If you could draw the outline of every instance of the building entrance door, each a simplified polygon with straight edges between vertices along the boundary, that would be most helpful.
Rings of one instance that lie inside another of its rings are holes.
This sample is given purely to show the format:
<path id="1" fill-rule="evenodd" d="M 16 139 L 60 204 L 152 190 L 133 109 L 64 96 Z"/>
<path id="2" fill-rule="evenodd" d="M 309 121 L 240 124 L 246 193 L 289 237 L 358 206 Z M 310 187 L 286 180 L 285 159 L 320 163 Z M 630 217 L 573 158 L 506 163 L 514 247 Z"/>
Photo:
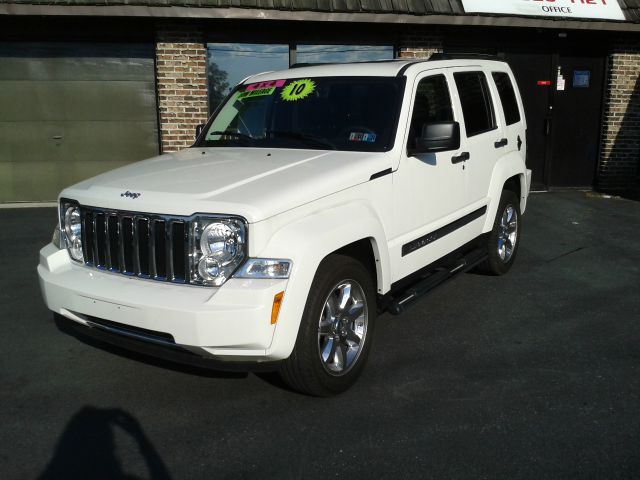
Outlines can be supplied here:
<path id="1" fill-rule="evenodd" d="M 514 71 L 523 99 L 528 127 L 528 141 L 527 164 L 533 170 L 532 189 L 546 189 L 550 187 L 591 187 L 594 181 L 599 149 L 605 66 L 603 56 L 592 56 L 524 51 L 504 53 L 504 57 Z"/>
<path id="2" fill-rule="evenodd" d="M 551 54 L 524 52 L 512 52 L 504 55 L 505 59 L 510 65 L 516 78 L 523 100 L 527 122 L 527 167 L 533 170 L 532 179 L 532 190 L 547 189 L 548 183 L 547 160 L 550 155 L 549 148 L 550 144 L 548 140 L 551 134 L 552 94 L 554 83 L 552 75 L 553 63 Z"/>
<path id="3" fill-rule="evenodd" d="M 552 156 L 549 171 L 549 185 L 560 187 L 592 187 L 594 180 L 599 151 L 604 79 L 604 61 L 603 57 L 564 55 L 560 54 L 557 70 L 557 83 L 554 99 L 552 130 Z"/>

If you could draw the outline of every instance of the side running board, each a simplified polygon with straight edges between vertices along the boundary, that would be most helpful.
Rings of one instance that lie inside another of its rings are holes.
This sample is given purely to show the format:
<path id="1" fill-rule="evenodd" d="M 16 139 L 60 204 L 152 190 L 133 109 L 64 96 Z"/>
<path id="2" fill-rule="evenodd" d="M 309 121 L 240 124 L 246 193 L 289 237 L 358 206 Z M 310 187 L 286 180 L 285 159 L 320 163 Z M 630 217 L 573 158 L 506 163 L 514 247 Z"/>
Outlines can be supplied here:
<path id="1" fill-rule="evenodd" d="M 421 297 L 425 295 L 438 286 L 451 279 L 458 274 L 466 272 L 470 270 L 482 262 L 487 258 L 486 254 L 478 250 L 475 250 L 460 258 L 450 266 L 442 267 L 434 270 L 429 275 L 425 277 L 401 291 L 392 293 L 392 300 L 388 303 L 386 310 L 394 315 L 398 315 L 404 312 L 407 308 Z"/>

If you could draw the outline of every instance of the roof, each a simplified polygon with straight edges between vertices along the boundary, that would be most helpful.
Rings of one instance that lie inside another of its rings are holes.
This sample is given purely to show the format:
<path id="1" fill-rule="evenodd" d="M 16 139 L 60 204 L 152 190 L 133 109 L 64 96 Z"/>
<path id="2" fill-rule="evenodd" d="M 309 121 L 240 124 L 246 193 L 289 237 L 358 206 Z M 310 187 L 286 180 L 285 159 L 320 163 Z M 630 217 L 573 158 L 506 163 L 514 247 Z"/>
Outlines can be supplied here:
<path id="1" fill-rule="evenodd" d="M 311 11 L 351 13 L 404 13 L 420 15 L 429 14 L 464 14 L 460 0 L 0 0 L 0 3 L 28 4 L 67 5 L 136 5 L 169 7 L 173 6 L 182 7 L 229 8 L 270 9 L 292 11 Z"/>
<path id="2" fill-rule="evenodd" d="M 625 12 L 626 17 L 630 21 L 636 22 L 636 23 L 640 22 L 640 0 L 619 0 L 620 6 Z"/>
<path id="3" fill-rule="evenodd" d="M 292 66 L 294 67 L 284 70 L 260 73 L 247 78 L 242 82 L 247 84 L 284 79 L 312 77 L 344 76 L 363 77 L 394 77 L 402 75 L 408 70 L 413 71 L 412 66 L 420 64 L 428 64 L 433 68 L 455 67 L 472 65 L 477 66 L 494 66 L 498 64 L 505 65 L 501 60 L 490 60 L 482 56 L 456 56 L 455 59 L 445 55 L 436 54 L 430 59 L 401 59 L 370 62 L 358 62 Z"/>
<path id="4" fill-rule="evenodd" d="M 340 63 L 316 65 L 296 65 L 289 69 L 262 73 L 254 75 L 246 79 L 243 83 L 252 83 L 282 79 L 312 77 L 341 76 L 357 76 L 396 77 L 405 67 L 419 62 L 409 59 L 402 60 L 393 60 L 374 62 L 350 63 Z"/>
<path id="5" fill-rule="evenodd" d="M 100 7 L 104 10 L 126 9 L 132 12 L 136 10 L 140 12 L 141 7 L 162 9 L 170 16 L 171 9 L 177 14 L 179 9 L 187 9 L 193 13 L 198 11 L 202 13 L 214 9 L 236 10 L 241 9 L 248 13 L 252 10 L 258 10 L 262 12 L 314 12 L 328 14 L 338 14 L 401 15 L 417 17 L 439 16 L 444 17 L 464 17 L 472 19 L 480 17 L 497 17 L 489 14 L 465 14 L 461 0 L 0 0 L 0 13 L 16 13 L 32 11 L 50 12 L 54 9 L 64 8 L 69 11 L 84 7 L 86 12 L 89 12 L 88 7 Z M 640 23 L 640 0 L 618 0 L 629 22 Z M 558 22 L 558 19 L 535 17 L 549 23 Z M 560 19 L 576 23 L 590 20 Z M 188 15 L 181 14 L 176 16 L 206 16 L 200 14 Z M 105 13 L 79 13 L 84 14 L 104 15 Z M 32 8 L 28 10 L 30 6 L 40 6 L 39 10 Z M 220 14 L 221 18 L 234 16 Z M 309 20 L 313 19 L 308 16 L 300 19 Z M 298 15 L 292 19 L 299 19 Z"/>

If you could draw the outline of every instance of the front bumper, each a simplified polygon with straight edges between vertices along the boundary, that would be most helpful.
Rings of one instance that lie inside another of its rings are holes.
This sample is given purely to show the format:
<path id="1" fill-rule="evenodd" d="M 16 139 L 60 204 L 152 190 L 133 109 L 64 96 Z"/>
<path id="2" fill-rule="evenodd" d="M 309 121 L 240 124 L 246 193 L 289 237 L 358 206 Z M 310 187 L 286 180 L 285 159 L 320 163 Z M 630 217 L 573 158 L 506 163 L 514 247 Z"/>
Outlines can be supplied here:
<path id="1" fill-rule="evenodd" d="M 274 295 L 286 290 L 288 280 L 260 280 L 230 279 L 222 287 L 216 288 L 169 284 L 114 274 L 75 264 L 69 258 L 67 252 L 49 244 L 41 250 L 38 271 L 41 288 L 46 305 L 50 310 L 91 329 L 93 318 L 158 333 L 160 337 L 171 338 L 175 345 L 203 357 L 240 362 L 264 362 L 282 360 L 269 351 L 274 338 L 275 325 L 271 325 L 271 313 Z"/>

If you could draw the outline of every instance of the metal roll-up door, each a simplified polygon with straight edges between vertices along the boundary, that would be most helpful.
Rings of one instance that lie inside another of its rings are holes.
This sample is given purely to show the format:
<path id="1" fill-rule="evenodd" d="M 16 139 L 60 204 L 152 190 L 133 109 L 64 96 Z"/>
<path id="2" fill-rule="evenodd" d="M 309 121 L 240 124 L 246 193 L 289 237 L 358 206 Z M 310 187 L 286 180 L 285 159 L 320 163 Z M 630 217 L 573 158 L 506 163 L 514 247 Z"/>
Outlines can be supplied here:
<path id="1" fill-rule="evenodd" d="M 54 201 L 60 191 L 67 186 L 105 171 L 158 154 L 159 150 L 153 44 L 101 43 L 50 43 L 0 43 L 0 202 L 37 201 Z"/>

